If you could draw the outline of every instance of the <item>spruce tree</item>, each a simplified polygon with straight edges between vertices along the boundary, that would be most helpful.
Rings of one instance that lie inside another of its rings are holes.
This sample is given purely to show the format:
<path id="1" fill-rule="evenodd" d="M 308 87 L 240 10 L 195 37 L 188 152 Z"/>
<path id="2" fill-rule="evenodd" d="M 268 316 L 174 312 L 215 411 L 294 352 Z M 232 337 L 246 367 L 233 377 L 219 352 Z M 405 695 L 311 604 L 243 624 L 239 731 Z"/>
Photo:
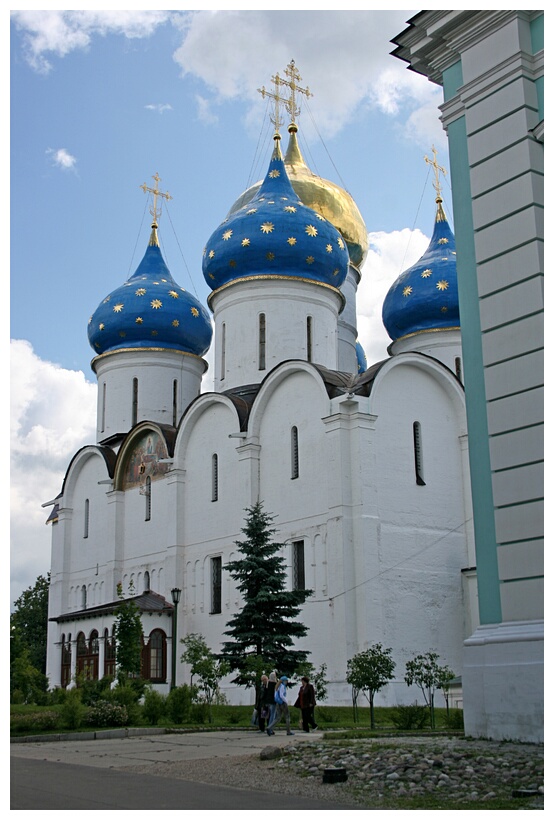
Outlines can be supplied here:
<path id="1" fill-rule="evenodd" d="M 225 565 L 231 576 L 236 582 L 243 599 L 243 607 L 226 625 L 230 628 L 223 633 L 233 640 L 224 642 L 222 656 L 229 663 L 231 670 L 239 672 L 232 682 L 247 687 L 255 684 L 263 671 L 277 670 L 281 674 L 292 675 L 299 664 L 305 662 L 309 652 L 293 648 L 296 640 L 307 634 L 307 627 L 294 619 L 308 596 L 312 594 L 311 590 L 285 590 L 286 576 L 285 559 L 278 554 L 284 545 L 271 540 L 277 530 L 271 526 L 275 517 L 263 511 L 263 504 L 259 502 L 246 511 L 245 525 L 242 529 L 246 540 L 235 542 L 242 557 Z"/>

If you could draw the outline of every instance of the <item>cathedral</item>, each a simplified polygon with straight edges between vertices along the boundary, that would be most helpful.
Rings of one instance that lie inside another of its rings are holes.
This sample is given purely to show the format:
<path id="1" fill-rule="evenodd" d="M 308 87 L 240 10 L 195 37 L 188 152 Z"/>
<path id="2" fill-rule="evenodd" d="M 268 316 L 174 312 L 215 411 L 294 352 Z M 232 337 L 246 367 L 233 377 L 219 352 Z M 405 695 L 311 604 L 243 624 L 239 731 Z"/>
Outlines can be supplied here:
<path id="1" fill-rule="evenodd" d="M 287 569 L 289 589 L 312 589 L 298 617 L 309 629 L 299 645 L 316 669 L 326 663 L 330 705 L 352 703 L 346 678 L 347 660 L 377 642 L 392 649 L 396 677 L 379 693 L 379 706 L 414 702 L 418 694 L 404 684 L 405 662 L 419 654 L 436 651 L 440 661 L 461 676 L 463 643 L 478 627 L 472 509 L 454 235 L 443 211 L 436 156 L 434 160 L 436 200 L 431 242 L 423 256 L 393 283 L 383 303 L 383 322 L 391 340 L 386 360 L 368 363 L 357 339 L 356 293 L 368 247 L 368 232 L 355 202 L 343 188 L 310 172 L 299 148 L 293 92 L 286 152 L 277 127 L 264 179 L 240 195 L 206 243 L 201 269 L 211 290 L 205 307 L 175 281 L 162 256 L 158 238 L 161 192 L 154 176 L 152 226 L 144 257 L 133 274 L 102 300 L 89 319 L 88 332 L 98 390 L 96 442 L 82 448 L 72 457 L 51 513 L 52 551 L 47 670 L 50 686 L 71 686 L 78 673 L 97 679 L 116 672 L 113 626 L 121 590 L 139 606 L 143 627 L 142 673 L 161 693 L 190 679 L 178 642 L 189 633 L 200 633 L 214 652 L 220 651 L 228 621 L 241 607 L 240 597 L 225 567 L 236 557 L 246 510 L 259 501 L 274 520 Z M 221 687 L 230 703 L 251 703 L 252 692 L 232 685 L 228 678 Z M 214 354 L 213 391 L 200 390 L 210 346 Z"/>

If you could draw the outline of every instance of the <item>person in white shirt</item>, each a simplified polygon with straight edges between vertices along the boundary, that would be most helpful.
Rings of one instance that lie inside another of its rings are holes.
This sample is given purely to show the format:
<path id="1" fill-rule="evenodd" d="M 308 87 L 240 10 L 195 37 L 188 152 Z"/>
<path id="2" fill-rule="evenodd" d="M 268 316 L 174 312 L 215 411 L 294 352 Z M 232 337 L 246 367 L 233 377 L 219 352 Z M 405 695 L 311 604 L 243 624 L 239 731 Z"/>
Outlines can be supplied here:
<path id="1" fill-rule="evenodd" d="M 294 735 L 290 728 L 290 714 L 287 697 L 287 688 L 288 678 L 284 674 L 280 679 L 279 685 L 275 688 L 275 700 L 276 704 L 275 715 L 269 723 L 266 731 L 269 736 L 274 735 L 273 727 L 281 721 L 284 716 L 288 735 Z"/>

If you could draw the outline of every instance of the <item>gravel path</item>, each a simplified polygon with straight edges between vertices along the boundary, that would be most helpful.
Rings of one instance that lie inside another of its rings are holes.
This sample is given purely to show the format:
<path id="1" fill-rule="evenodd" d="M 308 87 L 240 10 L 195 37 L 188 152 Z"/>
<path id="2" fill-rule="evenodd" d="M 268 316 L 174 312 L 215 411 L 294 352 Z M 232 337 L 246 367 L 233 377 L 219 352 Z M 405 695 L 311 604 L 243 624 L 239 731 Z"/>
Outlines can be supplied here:
<path id="1" fill-rule="evenodd" d="M 544 775 L 543 746 L 445 738 L 406 738 L 336 741 L 322 739 L 280 747 L 277 734 L 259 754 L 245 756 L 177 762 L 133 767 L 129 770 L 208 783 L 313 797 L 350 804 L 354 807 L 378 807 L 388 799 L 442 794 L 446 801 L 469 800 L 487 809 L 487 802 L 496 797 L 510 797 L 515 790 L 522 792 L 521 798 L 514 800 L 514 809 L 544 809 L 543 780 Z M 345 783 L 322 783 L 324 769 L 345 767 L 349 778 Z M 263 759 L 271 754 L 280 756 Z"/>

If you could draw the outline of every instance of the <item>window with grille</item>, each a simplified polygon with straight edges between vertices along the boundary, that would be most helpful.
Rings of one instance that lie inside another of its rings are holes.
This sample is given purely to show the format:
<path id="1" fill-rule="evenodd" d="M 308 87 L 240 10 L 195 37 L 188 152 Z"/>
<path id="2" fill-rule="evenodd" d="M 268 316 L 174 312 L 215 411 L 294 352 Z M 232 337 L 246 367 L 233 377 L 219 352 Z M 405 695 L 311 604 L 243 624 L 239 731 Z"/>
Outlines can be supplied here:
<path id="1" fill-rule="evenodd" d="M 211 605 L 210 614 L 216 614 L 221 613 L 222 583 L 222 560 L 221 556 L 211 558 Z"/>
<path id="2" fill-rule="evenodd" d="M 302 540 L 292 542 L 292 585 L 294 590 L 303 590 L 306 588 L 305 581 L 305 568 L 304 545 L 304 541 Z"/>
<path id="3" fill-rule="evenodd" d="M 293 426 L 291 430 L 291 479 L 295 479 L 299 477 L 299 461 L 298 438 L 298 431 L 296 426 Z"/>
<path id="4" fill-rule="evenodd" d="M 218 474 L 218 458 L 217 454 L 213 454 L 212 457 L 212 503 L 218 500 L 219 489 Z"/>
<path id="5" fill-rule="evenodd" d="M 414 462 L 416 479 L 416 483 L 421 486 L 425 486 L 425 482 L 423 476 L 423 460 L 422 447 L 421 424 L 417 421 L 413 423 L 413 436 L 414 458 Z"/>
<path id="6" fill-rule="evenodd" d="M 258 345 L 259 349 L 258 353 L 259 357 L 259 370 L 266 370 L 266 319 L 265 314 L 259 314 L 259 343 Z"/>

